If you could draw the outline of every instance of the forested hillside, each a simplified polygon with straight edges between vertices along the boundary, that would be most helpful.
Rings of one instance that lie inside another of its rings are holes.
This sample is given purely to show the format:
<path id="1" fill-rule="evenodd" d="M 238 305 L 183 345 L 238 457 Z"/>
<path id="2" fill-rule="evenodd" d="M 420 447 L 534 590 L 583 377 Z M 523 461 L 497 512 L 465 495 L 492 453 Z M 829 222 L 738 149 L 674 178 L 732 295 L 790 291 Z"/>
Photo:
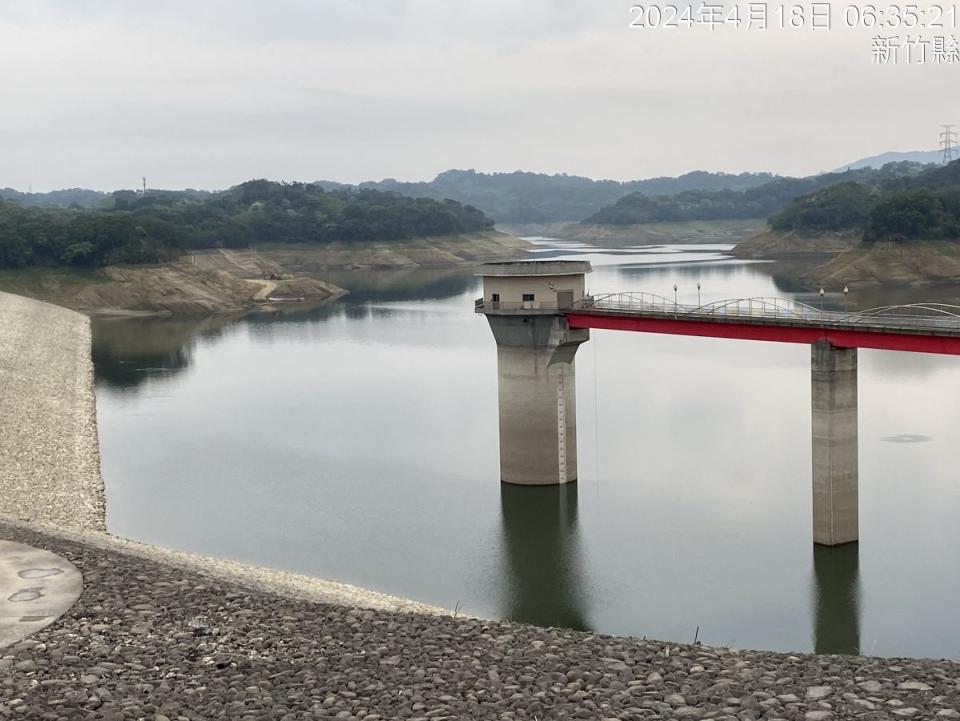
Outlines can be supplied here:
<path id="1" fill-rule="evenodd" d="M 629 225 L 646 223 L 699 220 L 766 218 L 782 210 L 797 198 L 840 184 L 858 182 L 870 187 L 904 181 L 922 172 L 924 166 L 912 163 L 895 163 L 878 170 L 867 168 L 800 178 L 776 178 L 758 186 L 739 191 L 728 190 L 716 191 L 689 191 L 671 195 L 652 196 L 641 193 L 632 193 L 589 217 L 585 222 L 604 225 Z"/>
<path id="2" fill-rule="evenodd" d="M 798 198 L 781 212 L 768 219 L 772 228 L 784 232 L 794 231 L 809 233 L 861 229 L 866 242 L 889 240 L 899 242 L 920 239 L 960 239 L 960 160 L 945 166 L 929 168 L 918 173 L 873 178 L 871 182 L 851 182 Z"/>
<path id="3" fill-rule="evenodd" d="M 878 187 L 855 182 L 844 182 L 797 198 L 782 211 L 769 218 L 769 224 L 773 229 L 783 231 L 797 230 L 816 232 L 849 230 L 862 227 L 880 199 L 881 193 Z"/>
<path id="4" fill-rule="evenodd" d="M 282 243 L 388 241 L 476 232 L 492 228 L 493 222 L 477 209 L 449 200 L 413 199 L 396 194 L 369 190 L 325 190 L 313 184 L 285 184 L 256 179 L 219 193 L 160 191 L 117 191 L 104 209 L 23 207 L 11 201 L 0 201 L 0 267 L 63 266 L 95 267 L 116 264 L 157 262 L 175 257 L 186 250 L 217 247 L 238 248 L 260 243 Z"/>
<path id="5" fill-rule="evenodd" d="M 375 182 L 360 183 L 362 188 L 397 192 L 407 196 L 454 200 L 477 207 L 499 223 L 538 223 L 581 220 L 629 193 L 640 192 L 649 195 L 669 195 L 692 190 L 743 190 L 769 182 L 774 176 L 768 173 L 752 173 L 732 174 L 697 171 L 676 177 L 663 177 L 625 182 L 592 179 L 564 174 L 552 175 L 524 172 L 484 174 L 471 170 L 448 170 L 429 182 L 401 182 L 391 179 Z M 323 187 L 334 187 L 338 184 L 321 181 Z"/>

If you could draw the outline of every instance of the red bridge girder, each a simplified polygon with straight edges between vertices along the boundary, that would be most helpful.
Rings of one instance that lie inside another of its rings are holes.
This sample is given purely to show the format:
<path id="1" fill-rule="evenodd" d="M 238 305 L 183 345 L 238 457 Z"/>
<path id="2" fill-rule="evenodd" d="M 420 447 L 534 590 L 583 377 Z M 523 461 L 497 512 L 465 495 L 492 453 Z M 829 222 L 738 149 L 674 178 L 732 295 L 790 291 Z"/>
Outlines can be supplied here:
<path id="1" fill-rule="evenodd" d="M 810 344 L 823 339 L 840 348 L 861 348 L 954 355 L 960 355 L 960 335 L 950 335 L 876 330 L 850 329 L 804 325 L 779 325 L 769 322 L 740 322 L 728 319 L 716 322 L 688 319 L 573 310 L 563 312 L 571 328 L 586 328 L 761 341 Z"/>

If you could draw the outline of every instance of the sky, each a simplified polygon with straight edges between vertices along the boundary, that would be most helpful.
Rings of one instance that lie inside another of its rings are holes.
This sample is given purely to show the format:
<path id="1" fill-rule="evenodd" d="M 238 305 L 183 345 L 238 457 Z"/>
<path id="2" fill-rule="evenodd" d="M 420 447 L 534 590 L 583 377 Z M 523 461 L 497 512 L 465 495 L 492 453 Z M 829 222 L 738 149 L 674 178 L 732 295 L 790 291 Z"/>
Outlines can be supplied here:
<path id="1" fill-rule="evenodd" d="M 807 25 L 797 30 L 778 30 L 777 2 L 767 2 L 768 29 L 746 28 L 748 1 L 742 2 L 741 25 L 630 28 L 631 20 L 655 21 L 656 13 L 631 11 L 632 2 L 597 0 L 147 0 L 0 0 L 0 63 L 4 69 L 0 97 L 0 185 L 37 191 L 76 186 L 105 190 L 139 185 L 141 176 L 154 188 L 224 188 L 254 177 L 291 181 L 428 180 L 447 168 L 473 168 L 484 172 L 523 170 L 625 180 L 703 170 L 808 175 L 886 151 L 936 148 L 940 123 L 960 122 L 960 100 L 955 92 L 960 64 L 874 63 L 871 38 L 879 31 L 845 28 L 844 3 L 833 3 L 832 29 L 812 29 L 813 2 L 790 2 L 805 6 Z M 697 1 L 692 17 L 708 20 L 711 14 Z M 896 27 L 883 34 L 906 38 Z M 925 30 L 925 37 L 950 31 Z"/>

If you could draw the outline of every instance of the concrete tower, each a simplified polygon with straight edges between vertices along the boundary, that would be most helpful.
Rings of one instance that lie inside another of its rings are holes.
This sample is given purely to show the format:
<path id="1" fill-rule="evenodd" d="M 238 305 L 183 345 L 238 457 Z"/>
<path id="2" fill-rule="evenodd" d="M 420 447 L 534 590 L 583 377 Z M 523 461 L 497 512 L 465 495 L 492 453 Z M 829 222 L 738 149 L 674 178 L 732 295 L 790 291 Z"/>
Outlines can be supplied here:
<path id="1" fill-rule="evenodd" d="M 589 339 L 589 329 L 569 329 L 562 311 L 584 299 L 586 273 L 592 270 L 588 261 L 530 261 L 486 264 L 483 269 L 483 298 L 476 301 L 476 311 L 486 315 L 498 347 L 500 460 L 502 482 L 523 485 L 565 484 L 577 479 L 574 355 L 579 345 Z"/>

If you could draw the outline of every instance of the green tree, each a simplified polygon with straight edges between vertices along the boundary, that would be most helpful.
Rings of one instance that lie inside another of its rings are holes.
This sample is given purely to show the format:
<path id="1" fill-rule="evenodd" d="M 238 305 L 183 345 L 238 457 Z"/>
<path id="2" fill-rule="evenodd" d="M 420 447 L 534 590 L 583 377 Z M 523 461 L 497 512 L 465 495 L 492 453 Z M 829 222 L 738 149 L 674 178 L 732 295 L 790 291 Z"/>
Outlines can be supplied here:
<path id="1" fill-rule="evenodd" d="M 864 233 L 864 240 L 871 242 L 882 240 L 902 241 L 920 239 L 931 239 L 943 237 L 947 228 L 949 218 L 941 197 L 929 190 L 915 190 L 895 193 L 881 200 L 871 214 Z"/>

